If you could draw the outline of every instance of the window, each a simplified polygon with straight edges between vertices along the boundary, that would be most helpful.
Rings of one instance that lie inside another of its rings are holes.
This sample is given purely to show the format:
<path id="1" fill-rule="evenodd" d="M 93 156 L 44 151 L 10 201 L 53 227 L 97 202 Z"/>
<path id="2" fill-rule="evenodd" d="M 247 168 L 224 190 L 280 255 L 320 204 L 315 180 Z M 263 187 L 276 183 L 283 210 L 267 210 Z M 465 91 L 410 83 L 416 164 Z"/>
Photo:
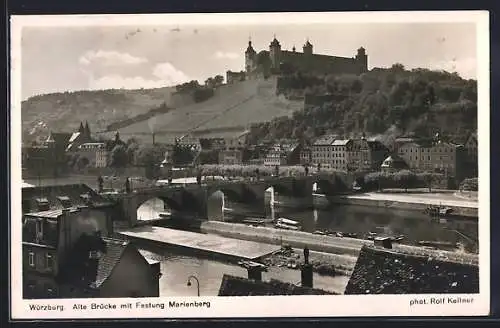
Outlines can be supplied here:
<path id="1" fill-rule="evenodd" d="M 36 223 L 36 230 L 37 238 L 41 238 L 43 235 L 43 221 L 41 220 L 37 220 Z"/>
<path id="2" fill-rule="evenodd" d="M 51 254 L 46 254 L 46 268 L 49 269 L 53 269 L 53 259 Z"/>
<path id="3" fill-rule="evenodd" d="M 35 256 L 34 252 L 29 252 L 28 254 L 28 258 L 29 266 L 34 267 L 35 265 Z"/>

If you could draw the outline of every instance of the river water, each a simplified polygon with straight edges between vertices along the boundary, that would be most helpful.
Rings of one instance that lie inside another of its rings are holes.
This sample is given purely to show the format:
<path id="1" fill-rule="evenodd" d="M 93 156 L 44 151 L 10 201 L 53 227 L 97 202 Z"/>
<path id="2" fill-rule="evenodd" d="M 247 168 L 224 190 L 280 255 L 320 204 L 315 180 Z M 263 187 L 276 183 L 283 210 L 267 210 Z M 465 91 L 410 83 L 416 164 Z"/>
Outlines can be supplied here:
<path id="1" fill-rule="evenodd" d="M 467 250 L 474 252 L 476 247 L 475 241 L 478 237 L 478 229 L 477 220 L 464 219 L 445 222 L 436 222 L 421 212 L 357 206 L 336 206 L 327 210 L 311 210 L 305 211 L 289 210 L 282 210 L 268 206 L 265 213 L 268 218 L 286 217 L 301 222 L 304 231 L 312 232 L 316 230 L 327 229 L 335 231 L 354 233 L 361 237 L 370 232 L 384 233 L 388 235 L 401 235 L 405 237 L 402 243 L 415 244 L 420 240 L 458 243 L 463 243 Z M 196 295 L 196 286 L 186 286 L 188 275 L 195 275 L 200 281 L 200 295 L 217 296 L 223 274 L 228 274 L 244 277 L 248 276 L 246 270 L 238 266 L 205 259 L 177 255 L 156 249 L 143 249 L 144 255 L 160 261 L 163 275 L 160 280 L 160 296 L 183 296 Z M 332 277 L 322 276 L 314 274 L 314 287 L 342 293 L 349 278 L 344 276 Z M 264 280 L 272 278 L 291 283 L 298 283 L 300 279 L 300 271 L 283 268 L 270 268 L 268 273 L 263 273 Z M 142 205 L 138 210 L 138 218 L 143 220 L 157 218 L 159 212 L 166 212 L 163 202 L 159 199 L 152 199 Z M 92 177 L 74 177 L 70 179 L 52 179 L 41 182 L 47 184 L 85 183 L 92 187 L 96 188 L 96 179 Z M 26 183 L 38 185 L 38 180 L 25 180 Z M 227 202 L 225 207 L 229 208 L 238 206 Z"/>

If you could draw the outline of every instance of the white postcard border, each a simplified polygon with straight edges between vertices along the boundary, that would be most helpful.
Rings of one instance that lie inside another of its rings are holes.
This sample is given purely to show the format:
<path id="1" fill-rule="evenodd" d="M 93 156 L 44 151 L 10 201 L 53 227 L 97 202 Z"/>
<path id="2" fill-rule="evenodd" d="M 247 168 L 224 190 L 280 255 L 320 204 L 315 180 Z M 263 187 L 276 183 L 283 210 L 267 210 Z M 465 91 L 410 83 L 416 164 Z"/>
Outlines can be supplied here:
<path id="1" fill-rule="evenodd" d="M 139 318 L 236 317 L 378 316 L 450 316 L 485 315 L 489 313 L 490 295 L 490 197 L 489 174 L 490 170 L 489 153 L 489 93 L 489 13 L 485 11 L 464 11 L 442 12 L 373 12 L 351 13 L 284 13 L 262 14 L 195 14 L 155 15 L 101 15 L 15 16 L 11 17 L 11 179 L 11 256 L 10 260 L 11 314 L 12 319 L 70 319 Z M 141 299 L 116 299 L 22 300 L 22 256 L 21 219 L 22 213 L 20 204 L 22 179 L 21 174 L 21 33 L 24 26 L 60 26 L 105 25 L 114 26 L 131 24 L 132 19 L 134 25 L 165 25 L 198 24 L 216 25 L 233 24 L 277 24 L 344 23 L 386 23 L 473 22 L 477 25 L 478 105 L 479 181 L 479 235 L 480 251 L 479 255 L 480 293 L 472 295 L 358 295 L 324 296 L 208 297 L 188 297 Z M 146 309 L 120 310 L 120 304 L 138 302 L 165 303 L 165 309 Z M 169 301 L 184 302 L 210 302 L 210 307 L 169 307 Z M 117 310 L 91 310 L 91 303 L 116 304 Z M 30 310 L 34 305 L 55 306 L 65 306 L 65 311 Z M 411 300 L 443 300 L 444 304 L 410 305 Z M 472 303 L 451 304 L 447 301 L 458 297 L 466 299 L 474 298 Z M 89 310 L 72 310 L 74 304 L 87 305 Z"/>

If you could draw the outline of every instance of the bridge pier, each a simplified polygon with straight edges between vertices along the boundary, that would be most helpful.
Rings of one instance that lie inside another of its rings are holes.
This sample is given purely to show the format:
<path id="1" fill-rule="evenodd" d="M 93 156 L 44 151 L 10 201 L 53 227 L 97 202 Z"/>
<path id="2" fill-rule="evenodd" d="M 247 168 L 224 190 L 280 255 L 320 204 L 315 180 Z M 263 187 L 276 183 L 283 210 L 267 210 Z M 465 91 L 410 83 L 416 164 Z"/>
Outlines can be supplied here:
<path id="1" fill-rule="evenodd" d="M 127 194 L 120 200 L 123 214 L 127 219 L 128 222 L 131 227 L 133 227 L 137 225 L 137 210 L 139 206 L 137 197 L 132 196 L 134 195 Z"/>

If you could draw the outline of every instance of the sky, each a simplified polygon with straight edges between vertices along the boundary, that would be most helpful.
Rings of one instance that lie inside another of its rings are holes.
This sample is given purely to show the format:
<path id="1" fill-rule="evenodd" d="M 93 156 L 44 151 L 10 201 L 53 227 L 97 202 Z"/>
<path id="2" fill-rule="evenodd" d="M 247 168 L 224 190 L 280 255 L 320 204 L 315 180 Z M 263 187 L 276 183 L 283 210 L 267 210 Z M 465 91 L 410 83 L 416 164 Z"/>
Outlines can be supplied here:
<path id="1" fill-rule="evenodd" d="M 315 53 L 348 57 L 355 57 L 356 50 L 362 46 L 366 49 L 369 67 L 389 67 L 395 63 L 401 63 L 407 68 L 417 68 L 442 69 L 458 73 L 465 78 L 476 78 L 477 61 L 476 46 L 476 29 L 474 23 L 347 23 L 289 24 L 285 25 L 259 24 L 198 25 L 194 22 L 188 25 L 181 24 L 101 26 L 26 26 L 21 29 L 21 86 L 23 99 L 36 95 L 64 91 L 109 89 L 114 88 L 136 89 L 170 86 L 195 79 L 203 82 L 206 78 L 220 74 L 224 76 L 227 70 L 244 70 L 244 54 L 250 37 L 256 51 L 267 50 L 274 36 L 279 40 L 283 49 L 291 50 L 294 45 L 299 52 L 307 39 L 313 44 Z"/>

